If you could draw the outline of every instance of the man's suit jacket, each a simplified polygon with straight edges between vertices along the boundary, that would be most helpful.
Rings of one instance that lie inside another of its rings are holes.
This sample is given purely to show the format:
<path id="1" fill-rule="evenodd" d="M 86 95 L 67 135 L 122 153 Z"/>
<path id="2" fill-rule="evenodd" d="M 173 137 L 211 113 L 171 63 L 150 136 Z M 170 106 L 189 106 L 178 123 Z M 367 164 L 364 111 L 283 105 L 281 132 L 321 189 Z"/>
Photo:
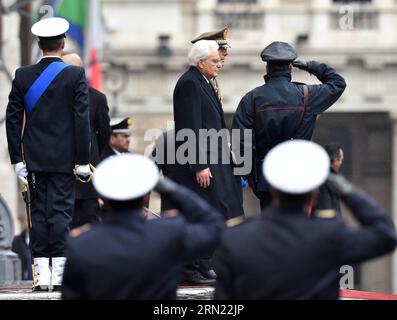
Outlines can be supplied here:
<path id="1" fill-rule="evenodd" d="M 108 143 L 110 135 L 110 129 L 109 108 L 107 104 L 107 100 L 105 95 L 92 87 L 89 87 L 89 108 L 90 116 L 91 138 L 91 142 L 90 163 L 95 166 L 100 162 L 100 154 Z M 76 199 L 87 199 L 96 198 L 98 195 L 91 183 L 83 183 L 76 180 Z"/>
<path id="2" fill-rule="evenodd" d="M 198 70 L 196 67 L 190 67 L 180 78 L 177 83 L 174 92 L 174 112 L 175 128 L 176 136 L 182 129 L 190 129 L 195 134 L 196 140 L 196 154 L 193 160 L 189 159 L 188 163 L 181 165 L 177 164 L 173 170 L 176 181 L 188 187 L 195 192 L 208 201 L 222 213 L 226 219 L 241 215 L 243 215 L 241 186 L 236 183 L 231 163 L 222 164 L 222 155 L 230 155 L 230 150 L 228 144 L 227 136 L 220 137 L 216 135 L 222 130 L 226 134 L 227 131 L 225 123 L 223 110 L 220 102 L 211 85 Z M 209 187 L 205 189 L 200 187 L 196 181 L 196 172 L 207 168 L 210 168 L 213 177 Z M 200 133 L 200 129 L 211 130 L 215 133 L 213 141 L 217 142 L 217 145 L 210 143 L 208 138 L 207 143 L 199 145 Z M 206 162 L 200 163 L 200 158 L 207 158 Z M 210 162 L 212 155 L 217 163 Z M 183 142 L 176 145 L 177 149 Z"/>
<path id="3" fill-rule="evenodd" d="M 6 113 L 6 127 L 9 152 L 12 164 L 23 162 L 22 149 L 22 143 L 27 170 L 33 172 L 71 173 L 75 164 L 89 164 L 89 153 L 90 137 L 88 88 L 85 77 L 84 69 L 73 66 L 68 66 L 59 73 L 51 83 L 37 102 L 30 115 L 26 117 L 26 125 L 22 136 L 22 132 L 24 112 L 24 96 L 34 82 L 51 62 L 62 60 L 59 58 L 48 57 L 41 60 L 38 64 L 22 67 L 16 70 L 15 78 L 13 81 Z"/>

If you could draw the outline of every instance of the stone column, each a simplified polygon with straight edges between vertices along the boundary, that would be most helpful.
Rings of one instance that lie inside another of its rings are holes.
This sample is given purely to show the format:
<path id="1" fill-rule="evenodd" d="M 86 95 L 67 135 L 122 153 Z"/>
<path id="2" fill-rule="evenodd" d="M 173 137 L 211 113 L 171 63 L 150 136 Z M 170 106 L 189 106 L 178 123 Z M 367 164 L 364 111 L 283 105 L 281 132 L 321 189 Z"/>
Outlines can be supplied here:
<path id="1" fill-rule="evenodd" d="M 21 280 L 21 261 L 15 253 L 11 251 L 11 247 L 14 234 L 14 229 L 13 220 L 10 212 L 4 200 L 0 194 L 0 286 L 14 281 Z"/>
<path id="2" fill-rule="evenodd" d="M 393 136 L 391 146 L 393 151 L 392 158 L 392 211 L 391 215 L 395 225 L 397 221 L 397 113 L 393 113 L 395 114 L 391 114 L 392 122 L 392 132 Z M 392 293 L 397 293 L 397 251 L 394 251 L 392 258 L 391 277 L 392 285 Z"/>

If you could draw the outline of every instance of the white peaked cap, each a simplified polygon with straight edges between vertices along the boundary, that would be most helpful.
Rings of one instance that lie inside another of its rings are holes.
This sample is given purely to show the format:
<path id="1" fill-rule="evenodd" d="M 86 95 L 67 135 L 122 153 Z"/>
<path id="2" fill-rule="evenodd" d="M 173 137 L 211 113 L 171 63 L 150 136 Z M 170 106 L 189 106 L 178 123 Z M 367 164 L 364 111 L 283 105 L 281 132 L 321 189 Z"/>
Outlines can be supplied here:
<path id="1" fill-rule="evenodd" d="M 37 22 L 32 26 L 31 31 L 33 34 L 39 37 L 54 37 L 59 36 L 65 33 L 69 28 L 69 22 L 66 20 L 62 18 L 56 17 L 53 17 L 49 18 L 43 19 Z"/>
<path id="2" fill-rule="evenodd" d="M 99 164 L 93 175 L 93 184 L 96 190 L 103 196 L 112 200 L 123 201 L 136 199 L 144 195 L 153 189 L 159 180 L 159 170 L 153 161 L 143 155 L 135 154 L 123 154 L 119 155 L 113 156 L 107 158 Z"/>
<path id="3" fill-rule="evenodd" d="M 278 145 L 271 150 L 264 159 L 263 168 L 263 174 L 270 185 L 281 192 L 292 194 L 303 194 L 314 190 L 324 183 L 328 176 L 330 168 L 330 160 L 328 155 L 324 149 L 319 145 L 313 142 L 304 140 L 289 140 Z"/>

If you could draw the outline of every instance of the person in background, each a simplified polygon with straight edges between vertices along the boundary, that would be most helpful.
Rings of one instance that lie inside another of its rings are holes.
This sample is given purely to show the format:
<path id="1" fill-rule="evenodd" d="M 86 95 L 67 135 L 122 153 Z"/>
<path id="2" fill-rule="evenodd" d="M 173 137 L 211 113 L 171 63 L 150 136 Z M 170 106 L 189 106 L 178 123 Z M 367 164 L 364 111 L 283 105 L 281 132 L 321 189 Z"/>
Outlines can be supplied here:
<path id="1" fill-rule="evenodd" d="M 104 94 L 90 86 L 89 89 L 89 105 L 91 136 L 91 142 L 90 163 L 95 167 L 97 166 L 100 160 L 100 155 L 110 139 L 110 129 L 109 108 L 107 104 L 107 100 Z M 71 225 L 71 229 L 87 223 L 92 223 L 100 221 L 100 206 L 97 193 L 93 187 L 91 181 L 86 183 L 78 180 L 76 182 L 76 190 L 74 211 Z M 75 53 L 62 55 L 62 59 L 65 63 L 82 68 L 84 67 L 82 59 Z"/>
<path id="2" fill-rule="evenodd" d="M 110 125 L 111 132 L 110 139 L 103 149 L 100 157 L 101 161 L 110 156 L 119 155 L 123 153 L 129 153 L 129 148 L 131 132 L 131 127 L 133 122 L 131 118 L 127 117 L 120 121 L 119 120 L 114 123 Z"/>
<path id="3" fill-rule="evenodd" d="M 330 214 L 333 215 L 341 216 L 341 212 L 340 199 L 339 195 L 332 190 L 327 184 L 323 184 L 319 189 L 318 195 L 313 208 L 313 213 L 312 217 L 314 218 L 318 216 Z M 323 146 L 329 156 L 330 160 L 330 172 L 335 174 L 339 174 L 344 158 L 344 153 L 342 148 L 339 144 L 335 143 L 330 143 Z"/>

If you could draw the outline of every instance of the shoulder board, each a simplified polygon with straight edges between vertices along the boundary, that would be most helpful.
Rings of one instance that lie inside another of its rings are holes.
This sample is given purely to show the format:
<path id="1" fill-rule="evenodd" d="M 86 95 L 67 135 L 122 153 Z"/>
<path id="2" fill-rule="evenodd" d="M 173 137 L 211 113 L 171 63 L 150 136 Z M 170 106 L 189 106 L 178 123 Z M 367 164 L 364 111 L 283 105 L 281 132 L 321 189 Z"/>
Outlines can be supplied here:
<path id="1" fill-rule="evenodd" d="M 242 215 L 235 217 L 227 220 L 226 222 L 226 226 L 229 228 L 231 228 L 239 225 L 246 221 L 245 217 Z"/>
<path id="2" fill-rule="evenodd" d="M 306 83 L 294 81 L 291 81 L 291 83 L 299 85 L 306 85 Z"/>
<path id="3" fill-rule="evenodd" d="M 91 225 L 89 224 L 85 224 L 81 226 L 73 229 L 70 232 L 70 237 L 72 238 L 76 238 L 83 234 L 84 233 L 91 229 Z"/>
<path id="4" fill-rule="evenodd" d="M 325 209 L 321 210 L 316 210 L 315 213 L 315 217 L 318 218 L 327 219 L 331 219 L 336 217 L 336 211 L 332 209 Z"/>

